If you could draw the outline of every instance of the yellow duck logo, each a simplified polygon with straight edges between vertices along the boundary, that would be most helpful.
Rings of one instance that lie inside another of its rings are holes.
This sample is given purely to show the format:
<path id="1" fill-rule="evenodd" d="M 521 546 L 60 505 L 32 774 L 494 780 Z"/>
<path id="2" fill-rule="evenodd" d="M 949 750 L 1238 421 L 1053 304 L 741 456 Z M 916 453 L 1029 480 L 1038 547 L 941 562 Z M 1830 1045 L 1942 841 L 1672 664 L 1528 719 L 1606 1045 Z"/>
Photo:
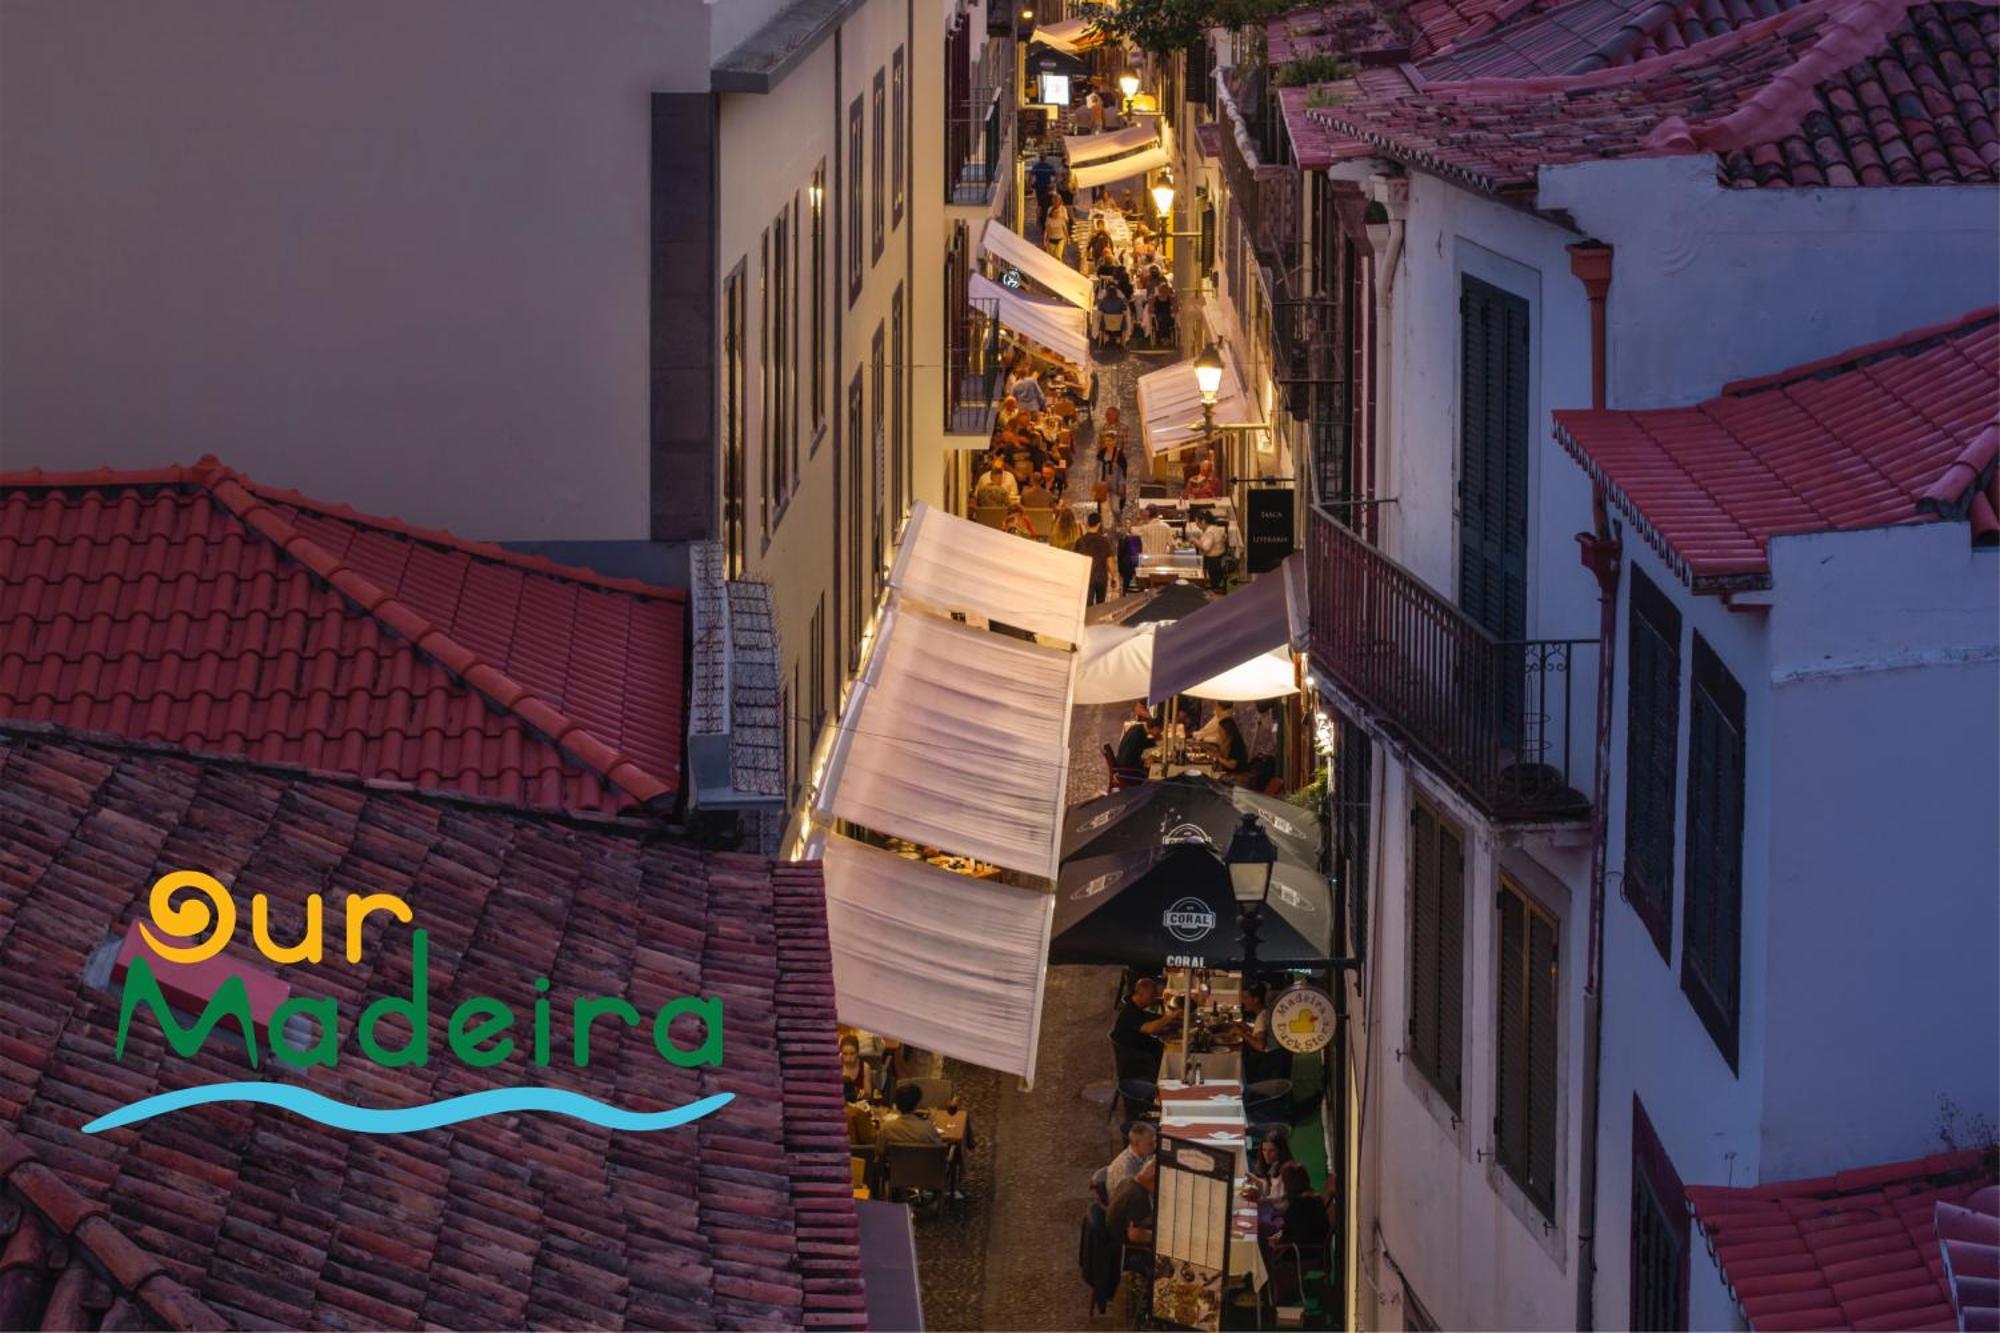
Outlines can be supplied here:
<path id="1" fill-rule="evenodd" d="M 1320 1023 L 1318 1016 L 1309 1008 L 1301 1006 L 1287 1023 L 1288 1030 L 1296 1036 L 1309 1039 L 1317 1033 Z"/>

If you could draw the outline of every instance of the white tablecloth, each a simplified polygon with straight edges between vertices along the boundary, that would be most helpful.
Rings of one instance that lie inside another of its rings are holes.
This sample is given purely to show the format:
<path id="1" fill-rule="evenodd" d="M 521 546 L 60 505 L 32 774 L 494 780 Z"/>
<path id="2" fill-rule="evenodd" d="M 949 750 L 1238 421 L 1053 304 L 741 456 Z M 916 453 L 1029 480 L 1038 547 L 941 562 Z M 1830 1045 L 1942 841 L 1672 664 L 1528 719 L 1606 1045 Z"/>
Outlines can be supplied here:
<path id="1" fill-rule="evenodd" d="M 1230 1234 L 1229 1268 L 1232 1275 L 1249 1275 L 1256 1286 L 1261 1287 L 1268 1281 L 1257 1235 L 1257 1205 L 1241 1198 L 1240 1189 L 1247 1170 L 1247 1126 L 1242 1106 L 1242 1084 L 1213 1082 L 1194 1087 L 1169 1079 L 1160 1083 L 1161 1132 L 1182 1140 L 1233 1153 L 1237 1192 L 1233 1199 Z"/>

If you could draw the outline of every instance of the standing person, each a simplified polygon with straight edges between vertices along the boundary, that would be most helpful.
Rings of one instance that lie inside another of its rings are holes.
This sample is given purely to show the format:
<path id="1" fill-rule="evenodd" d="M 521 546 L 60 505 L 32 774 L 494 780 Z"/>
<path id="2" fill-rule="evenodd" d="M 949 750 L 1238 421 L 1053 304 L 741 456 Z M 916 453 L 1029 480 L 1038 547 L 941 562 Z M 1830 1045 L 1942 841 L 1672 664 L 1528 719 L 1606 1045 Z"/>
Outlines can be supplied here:
<path id="1" fill-rule="evenodd" d="M 1105 112 L 1103 98 L 1096 88 L 1093 86 L 1086 99 L 1086 118 L 1093 132 L 1102 133 L 1105 129 Z"/>
<path id="2" fill-rule="evenodd" d="M 1142 551 L 1145 555 L 1162 556 L 1170 554 L 1175 544 L 1175 533 L 1156 508 L 1148 508 L 1145 512 L 1145 521 L 1137 527 L 1136 532 L 1140 539 Z"/>
<path id="3" fill-rule="evenodd" d="M 1048 153 L 1043 151 L 1029 170 L 1029 179 L 1038 207 L 1038 219 L 1045 232 L 1049 208 L 1055 197 L 1057 170 Z"/>
<path id="4" fill-rule="evenodd" d="M 1135 532 L 1124 530 L 1118 535 L 1118 562 L 1121 592 L 1129 593 L 1135 588 L 1142 547 L 1140 539 Z"/>
<path id="5" fill-rule="evenodd" d="M 1221 521 L 1212 517 L 1204 521 L 1200 531 L 1197 545 L 1203 560 L 1204 574 L 1210 588 L 1217 591 L 1222 590 L 1225 574 L 1225 562 L 1228 550 L 1226 525 Z"/>
<path id="6" fill-rule="evenodd" d="M 1037 376 L 1025 368 L 1009 387 L 1009 393 L 1024 407 L 1038 412 L 1047 410 L 1047 397 Z"/>
<path id="7" fill-rule="evenodd" d="M 1083 529 L 1070 506 L 1064 505 L 1057 511 L 1050 541 L 1051 546 L 1060 550 L 1075 550 L 1083 535 Z"/>
<path id="8" fill-rule="evenodd" d="M 1100 604 L 1106 600 L 1110 570 L 1116 554 L 1112 541 L 1105 533 L 1100 512 L 1094 511 L 1089 514 L 1083 535 L 1078 541 L 1074 549 L 1092 561 L 1090 573 L 1088 603 L 1092 605 Z"/>
<path id="9" fill-rule="evenodd" d="M 1065 260 L 1070 228 L 1070 217 L 1067 203 L 1059 195 L 1045 210 L 1043 226 L 1043 246 L 1051 255 L 1060 260 Z"/>

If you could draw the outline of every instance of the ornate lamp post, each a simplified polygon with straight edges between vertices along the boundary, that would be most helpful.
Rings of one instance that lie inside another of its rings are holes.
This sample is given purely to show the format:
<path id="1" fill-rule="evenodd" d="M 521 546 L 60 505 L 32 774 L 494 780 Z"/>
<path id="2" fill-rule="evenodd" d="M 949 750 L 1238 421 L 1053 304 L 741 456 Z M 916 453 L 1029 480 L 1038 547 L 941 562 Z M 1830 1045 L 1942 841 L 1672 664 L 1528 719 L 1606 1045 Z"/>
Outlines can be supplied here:
<path id="1" fill-rule="evenodd" d="M 1247 984 L 1254 984 L 1258 966 L 1257 951 L 1262 912 L 1268 897 L 1278 850 L 1254 812 L 1246 812 L 1234 833 L 1223 859 L 1230 876 L 1232 893 L 1238 909 L 1244 951 L 1243 972 Z"/>

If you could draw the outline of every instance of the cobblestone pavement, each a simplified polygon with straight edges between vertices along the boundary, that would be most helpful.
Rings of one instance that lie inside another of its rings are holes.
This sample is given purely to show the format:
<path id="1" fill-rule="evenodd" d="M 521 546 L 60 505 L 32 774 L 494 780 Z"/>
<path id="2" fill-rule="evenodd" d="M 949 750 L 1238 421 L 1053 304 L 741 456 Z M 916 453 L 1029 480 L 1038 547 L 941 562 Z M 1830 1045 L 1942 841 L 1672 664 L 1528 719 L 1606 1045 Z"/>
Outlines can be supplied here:
<path id="1" fill-rule="evenodd" d="M 943 1067 L 971 1113 L 977 1145 L 967 1161 L 966 1198 L 916 1222 L 926 1327 L 939 1330 L 1109 1328 L 1107 1319 L 1087 1324 L 1087 1297 L 1075 1264 L 1079 1227 L 1089 1203 L 1088 1178 L 1115 1150 L 1104 1100 L 1088 1094 L 1108 1091 L 1110 1076 L 1107 1041 L 1118 969 L 1064 966 L 1048 972 L 1035 1088 L 1024 1092 L 1016 1079 L 948 1060 Z M 1106 790 L 1101 745 L 1117 738 L 1123 705 L 1079 707 L 1073 716 L 1068 804 L 1094 798 Z M 1162 363 L 1160 358 L 1125 353 L 1101 367 L 1100 405 L 1116 403 L 1126 420 L 1134 421 L 1136 376 Z M 1093 441 L 1080 432 L 1071 481 L 1086 493 L 1097 478 Z M 1150 476 L 1150 460 L 1129 446 L 1131 487 Z"/>

